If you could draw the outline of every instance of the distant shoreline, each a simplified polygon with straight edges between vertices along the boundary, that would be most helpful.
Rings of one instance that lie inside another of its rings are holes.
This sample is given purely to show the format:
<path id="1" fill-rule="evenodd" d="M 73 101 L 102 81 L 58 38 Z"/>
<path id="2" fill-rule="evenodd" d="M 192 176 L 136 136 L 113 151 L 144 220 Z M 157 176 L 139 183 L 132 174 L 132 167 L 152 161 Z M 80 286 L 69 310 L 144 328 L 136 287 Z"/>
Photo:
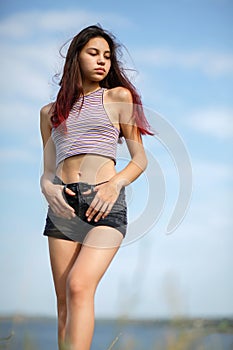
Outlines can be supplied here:
<path id="1" fill-rule="evenodd" d="M 137 318 L 118 317 L 116 318 L 96 318 L 96 322 L 102 324 L 107 323 L 130 324 L 134 325 L 141 324 L 148 325 L 180 327 L 197 328 L 216 328 L 220 331 L 233 331 L 233 317 L 203 318 L 199 317 L 193 318 L 183 318 L 179 317 L 175 318 L 169 318 L 148 319 Z M 0 322 L 4 322 L 9 321 L 15 323 L 22 323 L 35 322 L 33 323 L 42 322 L 56 322 L 56 318 L 52 316 L 20 315 L 0 315 Z"/>
<path id="2" fill-rule="evenodd" d="M 233 318 L 225 317 L 211 318 L 173 318 L 167 319 L 163 318 L 155 319 L 130 319 L 126 317 L 120 317 L 116 318 L 97 318 L 95 325 L 95 332 L 93 340 L 93 348 L 106 350 L 117 340 L 119 349 L 129 350 L 130 349 L 138 350 L 145 349 L 188 349 L 192 350 L 201 349 L 220 349 L 231 350 L 233 341 Z M 7 347 L 10 345 L 11 350 L 19 350 L 33 349 L 42 350 L 46 349 L 57 350 L 57 318 L 48 316 L 14 315 L 0 315 L 0 346 Z M 128 347 L 132 343 L 134 347 Z M 216 341 L 218 345 L 216 348 Z"/>

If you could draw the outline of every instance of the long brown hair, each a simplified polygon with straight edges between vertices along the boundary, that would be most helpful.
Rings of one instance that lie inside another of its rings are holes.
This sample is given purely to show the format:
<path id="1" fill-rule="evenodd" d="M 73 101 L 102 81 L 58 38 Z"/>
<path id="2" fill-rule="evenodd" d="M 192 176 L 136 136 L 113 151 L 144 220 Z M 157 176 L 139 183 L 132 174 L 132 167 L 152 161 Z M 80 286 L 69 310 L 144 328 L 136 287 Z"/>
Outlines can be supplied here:
<path id="1" fill-rule="evenodd" d="M 67 119 L 70 111 L 79 97 L 83 95 L 83 91 L 81 75 L 81 71 L 78 58 L 82 49 L 90 39 L 97 37 L 101 37 L 105 39 L 109 45 L 111 56 L 111 66 L 108 74 L 100 83 L 100 87 L 111 88 L 121 86 L 126 88 L 131 92 L 133 101 L 133 116 L 135 119 L 136 124 L 140 133 L 143 134 L 153 135 L 154 133 L 150 130 L 150 126 L 145 116 L 142 105 L 141 99 L 135 87 L 129 80 L 117 57 L 120 47 L 115 40 L 115 36 L 100 27 L 100 26 L 94 25 L 84 29 L 75 36 L 71 42 L 67 54 L 62 77 L 59 83 L 60 87 L 54 107 L 52 118 L 52 123 L 54 127 L 57 127 Z"/>

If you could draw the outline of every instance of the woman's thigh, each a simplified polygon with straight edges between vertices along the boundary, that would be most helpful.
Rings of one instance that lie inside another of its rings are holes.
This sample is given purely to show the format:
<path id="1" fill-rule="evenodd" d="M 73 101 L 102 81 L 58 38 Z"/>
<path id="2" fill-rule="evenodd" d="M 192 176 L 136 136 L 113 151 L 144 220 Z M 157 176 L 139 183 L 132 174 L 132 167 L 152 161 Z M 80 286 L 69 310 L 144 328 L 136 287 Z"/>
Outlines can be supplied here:
<path id="1" fill-rule="evenodd" d="M 50 259 L 52 271 L 56 294 L 58 298 L 66 300 L 66 287 L 67 277 L 73 265 L 76 260 L 81 248 L 81 244 L 76 242 L 70 241 L 65 240 L 52 237 L 48 237 L 49 247 Z"/>
<path id="2" fill-rule="evenodd" d="M 90 288 L 94 291 L 118 250 L 122 241 L 123 237 L 121 233 L 116 229 L 111 227 L 103 226 L 99 226 L 90 230 L 82 247 L 70 272 L 69 277 L 70 282 L 78 285 L 77 288 Z"/>

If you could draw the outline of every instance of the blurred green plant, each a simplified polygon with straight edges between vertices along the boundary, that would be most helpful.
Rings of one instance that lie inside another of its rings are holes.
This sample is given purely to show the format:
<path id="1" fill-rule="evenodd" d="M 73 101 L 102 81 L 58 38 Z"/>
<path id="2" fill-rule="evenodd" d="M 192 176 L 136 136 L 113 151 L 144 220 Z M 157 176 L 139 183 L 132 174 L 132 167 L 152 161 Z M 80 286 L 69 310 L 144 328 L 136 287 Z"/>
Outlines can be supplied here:
<path id="1" fill-rule="evenodd" d="M 1 337 L 0 340 L 0 349 L 3 350 L 1 349 L 6 349 L 10 348 L 8 346 L 14 335 L 14 333 L 12 330 L 11 332 L 8 336 L 4 337 Z"/>
<path id="2" fill-rule="evenodd" d="M 25 334 L 23 344 L 23 350 L 37 350 L 38 348 L 36 344 L 31 338 L 29 334 Z"/>
<path id="3" fill-rule="evenodd" d="M 225 350 L 219 335 L 223 333 L 233 334 L 233 319 L 228 319 L 212 320 L 199 318 L 195 319 L 186 319 L 175 317 L 173 319 L 165 321 L 153 321 L 154 326 L 164 324 L 167 330 L 165 335 L 161 334 L 161 340 L 154 339 L 154 344 L 151 348 L 145 350 L 189 350 L 193 349 L 198 350 L 210 350 L 208 349 Z M 125 333 L 123 338 L 122 336 L 125 328 L 132 322 L 137 322 L 126 318 L 119 318 L 116 323 L 116 329 L 118 334 L 109 346 L 108 348 L 101 350 L 144 350 L 143 343 L 139 344 L 137 339 L 131 335 Z M 23 346 L 20 350 L 39 350 L 38 346 L 33 339 L 31 334 L 25 333 L 23 341 Z M 12 341 L 14 341 L 14 333 L 13 331 L 5 337 L 0 338 L 0 350 L 10 350 L 11 348 Z M 211 348 L 203 345 L 203 341 L 204 337 L 213 335 L 213 344 Z M 68 349 L 64 347 L 64 350 Z"/>
<path id="4" fill-rule="evenodd" d="M 201 350 L 225 350 L 220 337 L 220 333 L 228 333 L 233 334 L 233 320 L 229 319 L 218 320 L 204 319 L 199 318 L 195 319 L 190 319 L 175 318 L 165 321 L 158 321 L 158 323 L 166 325 L 168 329 L 165 336 L 161 336 L 160 342 L 156 339 L 153 346 L 149 349 L 145 350 Z M 127 336 L 119 340 L 119 336 L 115 338 L 111 345 L 107 350 L 138 350 L 144 349 L 143 344 L 139 344 L 137 339 L 136 339 L 131 335 L 127 334 Z M 124 328 L 130 320 L 121 319 L 121 322 L 118 318 L 118 330 L 120 321 L 121 323 L 121 330 L 125 329 Z M 204 338 L 212 335 L 211 344 L 209 341 L 208 345 L 204 345 Z"/>

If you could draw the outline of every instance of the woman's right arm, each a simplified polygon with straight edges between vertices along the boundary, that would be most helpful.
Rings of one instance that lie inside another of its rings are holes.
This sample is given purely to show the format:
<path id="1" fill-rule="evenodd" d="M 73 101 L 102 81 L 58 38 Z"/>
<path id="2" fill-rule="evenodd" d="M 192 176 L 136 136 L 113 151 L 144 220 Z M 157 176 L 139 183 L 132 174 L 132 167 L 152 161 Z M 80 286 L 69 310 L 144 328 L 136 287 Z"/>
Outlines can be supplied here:
<path id="1" fill-rule="evenodd" d="M 51 135 L 52 126 L 51 121 L 51 111 L 52 103 L 43 107 L 40 112 L 40 128 L 43 145 L 43 166 L 44 170 L 40 180 L 41 190 L 50 206 L 53 212 L 57 215 L 65 218 L 70 219 L 75 216 L 74 210 L 64 199 L 63 194 L 63 190 L 64 186 L 62 185 L 53 184 L 53 180 L 55 175 L 56 169 L 56 156 L 55 147 Z"/>

